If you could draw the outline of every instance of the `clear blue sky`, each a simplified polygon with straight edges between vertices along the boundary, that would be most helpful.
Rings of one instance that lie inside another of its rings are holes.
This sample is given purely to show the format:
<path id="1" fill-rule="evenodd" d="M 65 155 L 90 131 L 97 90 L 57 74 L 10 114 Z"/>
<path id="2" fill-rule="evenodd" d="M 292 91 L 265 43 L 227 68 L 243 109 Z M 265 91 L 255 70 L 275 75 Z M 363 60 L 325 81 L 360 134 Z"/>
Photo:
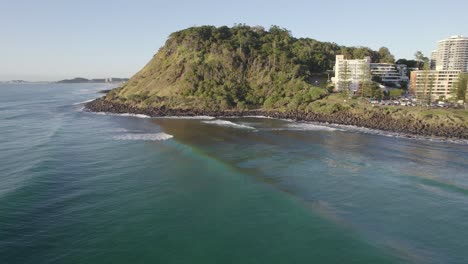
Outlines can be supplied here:
<path id="1" fill-rule="evenodd" d="M 209 0 L 187 1 L 168 0 L 164 1 L 76 0 L 0 0 L 0 80 L 22 79 L 27 80 L 54 80 L 79 76 L 88 78 L 107 77 L 130 77 L 148 62 L 171 32 L 195 25 L 231 25 L 238 23 L 268 27 L 273 24 L 289 29 L 297 37 L 306 37 L 353 46 L 366 46 L 376 49 L 385 45 L 398 58 L 412 58 L 415 51 L 420 50 L 429 57 L 438 40 L 457 34 L 468 35 L 468 0 L 424 1 L 397 0 L 387 1 L 366 1 L 362 0 L 344 1 L 331 0 L 323 1 L 297 1 Z"/>

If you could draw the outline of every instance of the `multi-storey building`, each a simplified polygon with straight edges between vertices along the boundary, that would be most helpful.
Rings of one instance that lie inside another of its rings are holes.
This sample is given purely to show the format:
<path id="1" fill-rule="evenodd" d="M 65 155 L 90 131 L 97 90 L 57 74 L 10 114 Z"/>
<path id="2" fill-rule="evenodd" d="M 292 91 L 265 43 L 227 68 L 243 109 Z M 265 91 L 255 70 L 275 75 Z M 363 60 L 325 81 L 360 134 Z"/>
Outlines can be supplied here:
<path id="1" fill-rule="evenodd" d="M 464 37 L 460 35 L 456 35 L 458 36 L 453 36 L 447 39 L 442 40 L 438 42 L 438 47 L 435 55 L 436 70 L 443 71 L 457 71 L 468 72 L 468 37 Z"/>
<path id="2" fill-rule="evenodd" d="M 400 74 L 402 81 L 409 82 L 409 70 L 407 65 L 403 64 L 397 64 L 395 65 Z"/>
<path id="3" fill-rule="evenodd" d="M 426 99 L 430 95 L 432 100 L 436 100 L 442 98 L 450 98 L 453 89 L 457 82 L 459 77 L 462 72 L 468 72 L 468 38 L 458 35 L 439 41 L 437 49 L 431 53 L 431 70 L 427 71 L 412 71 L 410 81 L 410 92 L 420 98 Z"/>
<path id="4" fill-rule="evenodd" d="M 393 83 L 394 85 L 399 87 L 401 82 L 408 82 L 408 77 L 407 72 L 408 70 L 406 65 L 400 64 L 394 65 L 396 64 L 382 63 L 371 63 L 370 66 L 371 73 L 373 76 L 377 76 L 381 78 L 382 83 Z"/>
<path id="5" fill-rule="evenodd" d="M 410 79 L 410 93 L 414 95 L 420 99 L 426 99 L 430 95 L 432 100 L 437 100 L 443 98 L 447 99 L 451 97 L 451 92 L 458 80 L 461 71 L 441 71 L 431 70 L 429 71 L 412 71 Z"/>
<path id="6" fill-rule="evenodd" d="M 346 60 L 343 55 L 336 55 L 335 72 L 335 77 L 331 79 L 334 82 L 336 90 L 340 91 L 341 90 L 345 89 L 344 84 L 353 92 L 355 92 L 359 89 L 359 85 L 363 78 L 367 78 L 366 75 L 369 75 L 370 69 L 371 57 L 365 57 L 364 59 Z"/>

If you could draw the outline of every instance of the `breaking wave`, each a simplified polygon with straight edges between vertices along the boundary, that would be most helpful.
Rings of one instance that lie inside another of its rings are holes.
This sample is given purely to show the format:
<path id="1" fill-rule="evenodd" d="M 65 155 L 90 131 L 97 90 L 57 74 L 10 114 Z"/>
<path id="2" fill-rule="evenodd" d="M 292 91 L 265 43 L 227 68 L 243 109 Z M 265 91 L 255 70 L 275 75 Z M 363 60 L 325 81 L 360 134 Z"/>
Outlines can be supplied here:
<path id="1" fill-rule="evenodd" d="M 292 119 L 280 118 L 268 116 L 259 115 L 255 115 L 237 116 L 231 116 L 227 115 L 229 116 L 222 116 L 226 118 L 231 118 L 235 119 L 235 118 L 239 119 L 246 118 L 266 119 L 270 119 L 283 121 L 288 122 L 294 122 L 296 121 Z"/>
<path id="2" fill-rule="evenodd" d="M 267 119 L 271 119 L 284 121 L 289 122 L 294 122 L 294 120 L 292 119 L 280 118 L 267 116 L 257 115 L 248 115 L 250 116 L 245 116 L 246 118 L 250 118 Z"/>
<path id="3" fill-rule="evenodd" d="M 283 127 L 275 128 L 270 128 L 262 129 L 260 130 L 273 131 L 343 131 L 345 130 L 329 126 L 324 124 L 306 123 L 301 123 L 293 122 L 295 123 L 290 123 Z"/>
<path id="4" fill-rule="evenodd" d="M 117 135 L 113 137 L 114 140 L 135 141 L 162 141 L 167 140 L 173 138 L 173 136 L 165 133 L 160 132 L 162 133 L 143 134 L 133 133 L 127 134 Z"/>
<path id="5" fill-rule="evenodd" d="M 368 134 L 389 137 L 406 139 L 415 140 L 421 140 L 435 142 L 441 142 L 457 144 L 468 145 L 468 139 L 459 139 L 438 137 L 424 136 L 411 134 L 400 132 L 394 132 L 355 126 L 351 125 L 345 125 L 325 123 L 318 123 L 312 122 L 308 123 L 302 122 L 296 122 L 288 124 L 286 127 L 279 128 L 265 129 L 260 130 L 280 131 L 284 130 L 307 131 L 342 131 L 356 133 Z"/>
<path id="6" fill-rule="evenodd" d="M 468 139 L 456 139 L 450 138 L 436 137 L 417 135 L 399 132 L 386 131 L 382 130 L 368 128 L 349 125 L 329 124 L 330 127 L 340 129 L 338 130 L 359 133 L 377 135 L 389 137 L 409 139 L 416 140 L 421 140 L 435 142 L 441 142 L 459 144 L 468 145 Z"/>
<path id="7" fill-rule="evenodd" d="M 85 101 L 74 103 L 72 104 L 74 105 L 80 105 L 96 100 L 94 99 L 90 99 Z"/>
<path id="8" fill-rule="evenodd" d="M 150 116 L 141 114 L 121 113 L 123 114 L 112 113 L 102 112 L 97 112 L 94 114 L 101 115 L 118 116 L 124 117 L 128 117 L 145 118 L 151 118 Z"/>
<path id="9" fill-rule="evenodd" d="M 203 120 L 211 120 L 215 119 L 215 117 L 209 116 L 164 116 L 160 117 L 156 117 L 156 118 L 161 119 L 186 119 Z"/>
<path id="10" fill-rule="evenodd" d="M 210 121 L 203 121 L 203 123 L 215 125 L 227 127 L 239 128 L 244 129 L 255 129 L 255 128 L 250 126 L 239 124 L 234 123 L 229 121 L 223 120 L 214 120 Z"/>
<path id="11" fill-rule="evenodd" d="M 286 129 L 291 130 L 311 131 L 333 131 L 342 130 L 340 129 L 324 125 L 309 123 L 290 123 L 292 124 L 288 124 Z"/>

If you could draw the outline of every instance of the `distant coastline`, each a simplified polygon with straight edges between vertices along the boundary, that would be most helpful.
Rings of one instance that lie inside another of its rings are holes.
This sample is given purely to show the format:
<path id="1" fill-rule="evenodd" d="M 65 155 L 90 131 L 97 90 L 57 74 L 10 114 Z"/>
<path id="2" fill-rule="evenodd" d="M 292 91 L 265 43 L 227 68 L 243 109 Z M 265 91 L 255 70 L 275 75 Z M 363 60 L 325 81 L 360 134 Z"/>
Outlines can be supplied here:
<path id="1" fill-rule="evenodd" d="M 0 81 L 0 83 L 7 84 L 29 84 L 48 83 L 57 83 L 64 84 L 85 83 L 122 83 L 126 82 L 130 79 L 128 78 L 113 78 L 115 77 L 109 78 L 88 79 L 86 78 L 77 77 L 72 79 L 67 79 L 56 81 L 32 81 L 18 80 Z"/>
<path id="2" fill-rule="evenodd" d="M 89 79 L 85 78 L 77 77 L 78 78 L 68 79 L 57 81 L 57 83 L 65 84 L 72 83 L 119 83 L 126 82 L 130 79 L 128 78 L 109 78 L 93 79 Z"/>
<path id="3" fill-rule="evenodd" d="M 8 81 L 0 81 L 0 84 L 42 84 L 55 83 L 52 81 L 32 81 L 16 80 L 12 80 Z"/>

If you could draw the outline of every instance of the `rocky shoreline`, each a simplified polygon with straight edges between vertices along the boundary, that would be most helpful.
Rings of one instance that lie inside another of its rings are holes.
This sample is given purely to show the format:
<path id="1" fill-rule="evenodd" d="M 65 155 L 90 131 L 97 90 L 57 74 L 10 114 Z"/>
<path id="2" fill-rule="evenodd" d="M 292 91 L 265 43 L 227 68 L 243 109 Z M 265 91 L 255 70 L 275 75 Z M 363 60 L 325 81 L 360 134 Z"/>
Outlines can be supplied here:
<path id="1" fill-rule="evenodd" d="M 291 119 L 299 121 L 305 121 L 355 126 L 386 131 L 411 134 L 421 136 L 428 136 L 463 139 L 468 139 L 468 127 L 462 124 L 449 125 L 425 123 L 423 120 L 406 118 L 404 119 L 398 119 L 392 118 L 388 112 L 382 111 L 377 111 L 368 116 L 363 116 L 355 114 L 349 111 L 342 111 L 330 114 L 309 112 L 281 112 L 258 110 L 252 110 L 240 111 L 236 110 L 220 111 L 216 111 L 202 110 L 154 108 L 150 107 L 146 108 L 141 108 L 134 106 L 110 101 L 100 98 L 85 104 L 85 108 L 89 111 L 98 112 L 123 113 L 141 114 L 153 117 L 174 116 L 204 116 L 223 117 L 234 116 L 238 117 L 249 116 L 264 116 L 283 119 Z"/>

